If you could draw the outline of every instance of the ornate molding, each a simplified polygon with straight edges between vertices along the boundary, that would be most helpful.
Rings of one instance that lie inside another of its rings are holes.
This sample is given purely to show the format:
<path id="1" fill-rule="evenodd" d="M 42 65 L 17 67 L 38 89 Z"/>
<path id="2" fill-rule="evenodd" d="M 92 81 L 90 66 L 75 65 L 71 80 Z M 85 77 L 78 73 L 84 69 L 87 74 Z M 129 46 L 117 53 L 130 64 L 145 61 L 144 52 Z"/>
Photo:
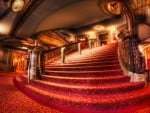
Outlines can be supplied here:
<path id="1" fill-rule="evenodd" d="M 101 10 L 106 14 L 110 16 L 121 16 L 123 13 L 123 9 L 122 2 L 118 0 L 108 0 L 102 1 L 104 0 L 99 0 L 98 2 L 98 6 L 100 9 Z"/>
<path id="2" fill-rule="evenodd" d="M 54 31 L 46 31 L 48 32 L 43 32 L 37 35 L 37 38 L 41 41 L 50 45 L 54 45 L 58 47 L 61 46 L 65 45 L 67 42 L 58 34 Z"/>
<path id="3" fill-rule="evenodd" d="M 119 46 L 119 51 L 121 58 L 122 61 L 127 70 L 132 72 L 134 73 L 138 73 L 140 74 L 145 72 L 146 65 L 145 64 L 145 60 L 141 53 L 140 52 L 138 48 L 138 40 L 137 36 L 128 36 L 123 38 L 122 38 L 120 43 Z"/>
<path id="4" fill-rule="evenodd" d="M 111 15 L 117 15 L 115 16 L 120 15 L 122 14 L 122 9 L 123 11 L 121 3 L 118 1 L 111 1 L 107 3 L 106 7 L 109 13 L 113 14 Z"/>

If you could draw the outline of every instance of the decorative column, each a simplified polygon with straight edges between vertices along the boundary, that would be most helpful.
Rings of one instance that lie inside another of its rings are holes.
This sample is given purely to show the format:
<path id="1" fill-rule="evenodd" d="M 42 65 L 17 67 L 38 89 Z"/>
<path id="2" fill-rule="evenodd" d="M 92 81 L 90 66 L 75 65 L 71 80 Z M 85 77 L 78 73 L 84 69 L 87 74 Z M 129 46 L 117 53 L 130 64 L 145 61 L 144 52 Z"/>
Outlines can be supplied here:
<path id="1" fill-rule="evenodd" d="M 35 42 L 35 47 L 32 51 L 30 57 L 30 71 L 29 69 L 30 72 L 29 73 L 30 77 L 29 75 L 29 80 L 38 79 L 40 79 L 40 75 L 41 77 L 40 73 L 40 69 L 39 60 L 38 60 L 40 56 L 40 51 L 37 46 L 38 45 L 38 41 L 36 39 Z"/>
<path id="2" fill-rule="evenodd" d="M 27 64 L 27 72 L 28 80 L 28 84 L 30 81 L 30 73 L 31 61 L 31 52 L 33 51 L 29 50 L 28 51 Z"/>
<path id="3" fill-rule="evenodd" d="M 64 65 L 65 61 L 65 47 L 62 47 L 61 50 L 61 61 Z"/>
<path id="4" fill-rule="evenodd" d="M 87 41 L 89 42 L 89 48 L 92 49 L 92 41 L 91 40 Z"/>
<path id="5" fill-rule="evenodd" d="M 97 47 L 97 39 L 95 39 L 94 42 L 94 48 Z"/>
<path id="6" fill-rule="evenodd" d="M 97 47 L 100 46 L 100 41 L 99 36 L 99 32 L 97 32 L 96 35 L 96 45 Z"/>
<path id="7" fill-rule="evenodd" d="M 81 56 L 81 43 L 78 43 L 78 51 Z"/>

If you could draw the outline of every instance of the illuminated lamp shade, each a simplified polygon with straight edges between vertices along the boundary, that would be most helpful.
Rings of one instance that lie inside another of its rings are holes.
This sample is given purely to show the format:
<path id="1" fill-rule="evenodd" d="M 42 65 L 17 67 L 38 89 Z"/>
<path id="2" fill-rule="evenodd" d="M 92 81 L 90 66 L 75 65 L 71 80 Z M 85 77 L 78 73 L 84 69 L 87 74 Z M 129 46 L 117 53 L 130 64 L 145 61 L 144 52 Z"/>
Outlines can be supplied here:
<path id="1" fill-rule="evenodd" d="M 19 12 L 23 10 L 25 4 L 24 0 L 14 0 L 12 3 L 12 11 L 17 12 Z"/>

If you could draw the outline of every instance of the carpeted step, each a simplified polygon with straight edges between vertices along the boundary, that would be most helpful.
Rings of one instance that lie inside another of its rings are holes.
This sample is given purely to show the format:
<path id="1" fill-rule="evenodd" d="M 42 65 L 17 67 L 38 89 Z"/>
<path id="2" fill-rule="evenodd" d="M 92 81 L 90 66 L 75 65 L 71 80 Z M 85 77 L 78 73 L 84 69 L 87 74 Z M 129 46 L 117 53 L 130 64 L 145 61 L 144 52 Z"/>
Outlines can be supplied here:
<path id="1" fill-rule="evenodd" d="M 52 82 L 66 84 L 75 84 L 79 85 L 83 84 L 82 85 L 86 84 L 91 85 L 96 85 L 109 84 L 107 83 L 111 84 L 115 84 L 119 83 L 128 82 L 130 81 L 130 77 L 128 76 L 112 76 L 108 77 L 110 76 L 104 77 L 75 77 L 77 76 L 73 77 L 65 77 L 57 76 L 43 75 L 42 78 L 42 80 Z"/>
<path id="2" fill-rule="evenodd" d="M 75 59 L 79 59 L 77 58 L 84 59 L 97 58 L 110 57 L 117 57 L 118 55 L 114 53 L 109 53 L 105 55 L 106 54 L 100 53 L 96 53 L 98 54 L 90 54 L 85 56 L 84 54 L 82 55 L 83 54 L 79 55 L 77 56 L 79 57 L 75 56 L 77 57 L 73 56 L 75 57 L 70 56 L 66 56 L 66 58 L 68 58 L 73 59 L 71 58 Z"/>
<path id="3" fill-rule="evenodd" d="M 81 66 L 104 66 L 116 64 L 117 66 L 119 63 L 119 61 L 117 60 L 113 61 L 108 61 L 98 62 L 94 62 L 90 63 L 92 62 L 80 63 L 65 63 L 63 64 L 59 62 L 60 63 L 50 63 L 52 64 L 49 63 L 44 66 L 47 67 L 66 67 L 70 66 L 68 67 Z"/>
<path id="4" fill-rule="evenodd" d="M 84 59 L 84 58 L 88 58 L 89 57 L 89 58 L 92 58 L 93 57 L 93 58 L 96 58 L 98 56 L 98 57 L 103 57 L 106 56 L 106 57 L 109 57 L 109 56 L 117 56 L 118 54 L 116 50 L 115 51 L 110 50 L 110 51 L 104 52 L 103 51 L 101 52 L 101 50 L 98 50 L 98 51 L 89 51 L 88 53 L 85 53 L 83 52 L 80 54 L 79 53 L 72 53 L 66 56 L 66 58 L 73 58 L 73 59 L 82 58 Z M 100 51 L 100 52 L 99 52 Z"/>
<path id="5" fill-rule="evenodd" d="M 72 77 L 71 76 L 81 77 L 79 76 L 84 77 L 82 76 L 86 77 L 90 77 L 89 76 L 93 77 L 100 76 L 110 76 L 115 75 L 113 76 L 117 75 L 116 76 L 124 74 L 122 73 L 124 72 L 120 69 L 116 70 L 118 69 L 114 70 L 109 70 L 105 71 L 107 70 L 103 71 L 48 71 L 50 70 L 45 71 L 45 75 L 61 76 L 65 76 L 64 77 L 68 76 Z"/>
<path id="6" fill-rule="evenodd" d="M 59 70 L 60 71 L 87 71 L 85 70 L 90 71 L 103 70 L 103 71 L 106 70 L 106 71 L 109 70 L 121 69 L 120 65 L 118 64 L 119 65 L 114 65 L 100 66 L 80 66 L 72 67 L 74 66 L 70 67 L 45 67 L 45 70 L 50 70 L 55 71 Z"/>
<path id="7" fill-rule="evenodd" d="M 116 57 L 110 57 L 112 58 L 108 58 L 94 59 L 80 60 L 81 59 L 75 60 L 67 60 L 67 59 L 66 57 L 65 64 L 70 64 L 83 63 L 91 63 L 92 65 L 93 62 L 97 62 L 102 63 L 108 61 L 106 62 L 113 61 L 115 62 L 115 60 L 117 64 L 118 62 L 118 58 Z M 56 62 L 50 63 L 46 63 L 49 64 L 53 65 L 57 64 L 61 64 L 61 62 L 63 61 L 59 60 Z"/>
<path id="8" fill-rule="evenodd" d="M 91 86 L 87 85 L 83 86 L 79 85 L 77 87 L 76 83 L 75 85 L 66 84 L 68 85 L 64 84 L 60 84 L 52 82 L 38 81 L 32 81 L 32 83 L 31 84 L 38 87 L 44 89 L 42 90 L 54 91 L 57 89 L 57 93 L 62 92 L 75 94 L 86 95 L 101 95 L 99 94 L 104 95 L 109 94 L 126 93 L 132 91 L 136 91 L 136 90 L 144 88 L 144 84 L 145 85 L 143 82 L 137 83 L 122 83 L 115 85 L 117 84 L 111 84 L 100 86 L 95 85 L 95 86 L 89 85 Z"/>
<path id="9" fill-rule="evenodd" d="M 29 96 L 34 99 L 48 106 L 54 106 L 59 109 L 67 113 L 136 113 L 131 110 L 135 106 L 140 106 L 141 104 L 146 102 L 150 104 L 150 84 L 145 88 L 145 82 L 137 82 L 133 83 L 129 82 L 130 77 L 123 76 L 123 72 L 120 67 L 117 55 L 117 44 L 111 44 L 109 45 L 100 47 L 89 50 L 81 51 L 85 54 L 80 55 L 76 52 L 66 56 L 67 62 L 66 60 L 66 64 L 61 64 L 60 59 L 57 60 L 51 63 L 49 61 L 45 66 L 45 75 L 42 76 L 42 80 L 31 80 L 29 85 L 27 82 L 27 76 L 17 76 L 14 80 L 15 85 L 22 91 Z"/>
<path id="10" fill-rule="evenodd" d="M 105 61 L 113 60 L 117 60 L 119 58 L 116 56 L 107 57 L 103 56 L 104 57 L 100 57 L 94 58 L 95 57 L 91 58 L 86 57 L 88 58 L 79 58 L 75 59 L 71 58 L 66 58 L 66 61 L 71 62 L 79 62 L 80 60 L 80 62 L 93 61 L 99 61 L 104 60 L 102 61 L 106 60 Z"/>
<path id="11" fill-rule="evenodd" d="M 81 63 L 92 62 L 90 63 L 94 62 L 98 62 L 109 61 L 119 60 L 118 59 L 117 57 L 112 57 L 108 58 L 95 59 L 81 60 L 80 59 L 76 60 L 67 60 L 66 58 L 65 63 Z M 62 60 L 58 61 L 61 62 L 61 61 Z"/>
<path id="12" fill-rule="evenodd" d="M 69 60 L 78 60 L 76 61 L 80 60 L 83 60 L 96 59 L 108 58 L 112 58 L 113 56 L 113 58 L 118 57 L 116 53 L 116 55 L 112 54 L 106 55 L 102 54 L 104 55 L 99 54 L 95 55 L 90 55 L 84 56 L 83 54 L 83 58 L 81 54 L 79 57 L 67 57 L 66 55 L 66 59 Z"/>
<path id="13" fill-rule="evenodd" d="M 55 107 L 64 111 L 67 113 L 73 112 L 74 113 L 80 112 L 81 113 L 104 113 L 102 112 L 109 113 L 107 112 L 116 109 L 125 109 L 129 106 L 134 107 L 134 105 L 139 105 L 144 102 L 149 101 L 150 95 L 150 87 L 148 87 L 144 89 L 139 90 L 127 93 L 121 94 L 102 95 L 89 95 L 91 96 L 83 95 L 77 95 L 58 93 L 46 91 L 40 88 L 38 88 L 35 86 L 26 84 L 17 78 L 15 78 L 14 81 L 15 85 L 22 91 L 29 96 L 39 102 L 44 104 L 48 106 L 55 106 Z M 125 113 L 129 113 L 131 112 L 127 112 Z M 129 110 L 128 108 L 127 110 Z"/>
<path id="14" fill-rule="evenodd" d="M 77 54 L 79 53 L 74 53 L 66 56 L 67 61 L 68 60 L 71 60 L 73 57 L 74 61 L 76 58 L 78 61 L 78 58 L 81 58 L 81 60 L 86 58 L 87 57 L 94 57 L 92 58 L 101 57 L 105 57 L 106 56 L 108 58 L 111 56 L 109 55 L 113 56 L 117 56 L 117 50 L 116 52 L 117 45 L 116 48 L 108 47 L 110 48 L 106 47 L 100 47 L 97 49 L 94 48 L 94 50 L 93 48 L 91 52 L 91 50 L 87 50 L 86 54 L 84 51 L 82 55 Z M 56 60 L 55 63 L 57 62 Z M 60 60 L 59 62 L 61 62 Z M 48 63 L 50 63 L 49 61 Z"/>
<path id="15" fill-rule="evenodd" d="M 57 93 L 63 92 L 64 93 L 69 93 L 83 95 L 81 94 L 88 95 L 97 95 L 101 94 L 103 95 L 108 94 L 112 94 L 123 93 L 137 90 L 143 88 L 145 84 L 144 82 L 130 83 L 124 82 L 126 83 L 110 84 L 112 83 L 100 85 L 97 84 L 95 85 L 86 83 L 82 84 L 73 84 L 63 83 L 65 84 L 59 83 L 54 82 L 56 81 L 49 82 L 37 80 L 33 80 L 35 81 L 31 81 L 31 83 L 29 83 L 44 90 L 50 91 L 50 92 L 54 91 L 53 92 L 57 89 Z M 25 79 L 26 82 L 27 80 L 27 78 L 23 78 Z"/>

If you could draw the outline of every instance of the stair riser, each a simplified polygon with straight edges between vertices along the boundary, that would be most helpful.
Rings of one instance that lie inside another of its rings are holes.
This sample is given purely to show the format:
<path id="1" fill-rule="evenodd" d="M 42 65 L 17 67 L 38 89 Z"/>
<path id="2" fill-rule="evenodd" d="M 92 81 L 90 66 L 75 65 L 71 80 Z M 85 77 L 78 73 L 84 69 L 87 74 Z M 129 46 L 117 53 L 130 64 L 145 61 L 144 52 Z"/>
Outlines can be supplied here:
<path id="1" fill-rule="evenodd" d="M 83 63 L 88 62 L 92 62 L 90 63 L 95 62 L 99 62 L 110 61 L 114 61 L 119 59 L 117 58 L 106 58 L 102 59 L 93 59 L 89 60 L 91 59 L 87 60 L 78 60 L 72 61 L 74 60 L 69 61 L 68 62 L 66 58 L 66 62 L 69 63 L 79 63 L 77 62 L 81 63 L 85 62 Z"/>
<path id="2" fill-rule="evenodd" d="M 64 84 L 68 84 L 69 86 L 69 84 L 84 85 L 95 85 L 110 84 L 115 84 L 120 83 L 129 82 L 130 78 L 128 77 L 124 78 L 126 77 L 117 79 L 112 79 L 98 80 L 87 80 L 73 79 L 70 80 L 66 79 L 61 79 L 53 78 L 42 76 L 42 80 L 50 82 L 60 83 Z"/>
<path id="3" fill-rule="evenodd" d="M 38 93 L 34 91 L 33 90 L 26 87 L 25 86 L 24 84 L 17 82 L 19 81 L 14 80 L 14 82 L 16 86 L 17 87 L 23 92 L 30 97 L 35 100 L 45 105 L 50 107 L 55 106 L 59 109 L 68 113 L 78 113 L 75 111 L 81 109 L 80 113 L 81 112 L 82 113 L 83 108 L 85 109 L 83 110 L 89 110 L 87 111 L 91 110 L 91 112 L 83 112 L 84 113 L 93 113 L 92 110 L 107 110 L 120 109 L 131 105 L 133 106 L 139 104 L 143 102 L 146 102 L 148 99 L 149 101 L 150 95 L 145 95 L 142 97 L 136 98 L 132 98 L 128 100 L 124 100 L 116 102 L 111 101 L 113 102 L 108 101 L 110 102 L 100 103 L 92 103 L 92 97 L 91 99 L 91 103 L 87 102 L 89 103 L 84 103 L 80 102 L 80 99 L 79 102 L 68 101 L 64 99 L 64 100 L 51 97 L 41 94 Z M 66 111 L 67 108 L 70 109 L 70 112 L 68 110 L 67 112 Z M 67 104 L 67 107 L 66 106 Z"/>
<path id="4" fill-rule="evenodd" d="M 88 84 L 86 84 L 85 87 L 86 89 L 73 88 L 65 87 L 53 86 L 52 84 L 52 86 L 47 84 L 41 83 L 37 81 L 31 81 L 30 84 L 41 89 L 46 90 L 51 92 L 55 92 L 59 93 L 60 91 L 60 93 L 71 94 L 69 93 L 75 94 L 82 95 L 80 94 L 87 95 L 100 95 L 111 94 L 124 93 L 136 90 L 138 90 L 144 87 L 144 86 L 143 82 L 142 84 L 137 84 L 133 86 L 134 85 L 130 86 L 123 86 L 115 89 L 113 88 L 102 88 L 88 89 L 86 88 L 90 85 Z M 27 78 L 23 77 L 20 78 L 25 82 L 27 82 Z M 69 87 L 69 84 L 68 85 Z"/>
<path id="5" fill-rule="evenodd" d="M 46 84 L 40 83 L 36 81 L 32 81 L 31 84 L 35 86 L 44 89 L 42 90 L 46 90 L 50 92 L 55 92 L 56 90 L 59 95 L 59 91 L 61 93 L 71 94 L 72 92 L 72 94 L 85 95 L 102 95 L 111 94 L 115 94 L 124 93 L 137 90 L 141 89 L 145 86 L 142 84 L 143 85 L 139 84 L 141 85 L 131 86 L 125 87 L 121 87 L 114 89 L 115 88 L 105 89 L 97 89 L 99 88 L 93 89 L 85 89 L 73 88 L 63 87 L 55 86 L 51 86 Z"/>
<path id="6" fill-rule="evenodd" d="M 115 58 L 119 56 L 115 55 L 105 55 L 103 56 L 97 55 L 93 56 L 87 56 L 83 58 L 81 58 L 79 59 L 81 60 L 85 60 L 94 59 L 98 59 L 111 58 Z M 72 60 L 78 60 L 79 58 L 73 58 L 71 57 L 72 58 L 68 57 L 70 58 L 67 57 L 67 59 Z"/>
<path id="7" fill-rule="evenodd" d="M 115 75 L 113 76 L 117 75 L 115 76 L 121 75 L 124 73 L 121 71 L 104 71 L 102 72 L 92 72 L 88 73 L 88 72 L 83 73 L 79 73 L 73 72 L 75 73 L 70 73 L 56 72 L 45 72 L 45 74 L 50 75 L 57 76 L 61 76 L 68 77 L 66 76 L 70 77 L 68 76 L 72 77 L 72 76 L 76 77 L 74 76 L 79 77 L 87 77 L 91 76 L 89 77 L 103 76 L 110 76 Z"/>
<path id="8" fill-rule="evenodd" d="M 74 63 L 74 65 L 68 64 L 61 65 L 59 64 L 54 63 L 56 64 L 48 64 L 44 65 L 47 67 L 45 68 L 52 67 L 66 67 L 70 66 L 68 67 L 81 66 L 88 66 L 86 65 L 91 66 L 103 66 L 114 65 L 114 64 L 118 65 L 119 63 L 118 59 L 117 61 L 113 61 L 99 62 L 85 63 L 86 64 L 82 63 L 78 63 L 80 64 Z"/>
<path id="9" fill-rule="evenodd" d="M 46 67 L 45 69 L 51 71 L 49 70 L 55 71 L 59 70 L 60 71 L 87 71 L 85 70 L 92 71 L 103 70 L 107 70 L 105 71 L 110 70 L 121 69 L 121 67 L 119 66 L 112 66 L 98 67 L 93 67 L 95 66 L 88 68 L 89 67 L 83 68 L 78 68 L 76 67 L 72 68 L 74 67 L 70 68 L 71 67 L 67 68 L 58 68 L 60 67 L 56 68 L 50 68 Z"/>
<path id="10" fill-rule="evenodd" d="M 76 58 L 72 57 L 66 57 L 67 59 L 72 60 L 78 60 L 78 59 L 82 60 L 95 59 L 100 59 L 109 58 L 107 59 L 112 58 L 117 58 L 119 56 L 117 55 L 112 55 L 114 54 L 106 55 L 101 55 L 97 54 L 96 56 L 94 53 L 94 56 L 87 56 L 82 58 L 81 56 L 81 58 L 77 57 L 78 58 L 74 57 Z"/>

